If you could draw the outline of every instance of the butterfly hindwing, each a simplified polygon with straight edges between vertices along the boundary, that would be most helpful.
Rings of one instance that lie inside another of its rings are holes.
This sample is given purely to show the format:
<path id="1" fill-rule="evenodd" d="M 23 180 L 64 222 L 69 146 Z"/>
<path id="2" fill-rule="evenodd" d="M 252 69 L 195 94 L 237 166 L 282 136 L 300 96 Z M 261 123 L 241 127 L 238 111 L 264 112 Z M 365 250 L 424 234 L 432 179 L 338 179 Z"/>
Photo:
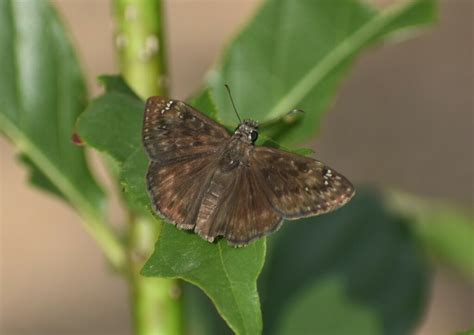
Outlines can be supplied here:
<path id="1" fill-rule="evenodd" d="M 244 168 L 241 174 L 241 180 L 239 188 L 235 192 L 233 196 L 240 200 L 235 207 L 229 208 L 229 212 L 228 220 L 222 235 L 228 240 L 230 244 L 239 246 L 244 245 L 258 238 L 260 238 L 278 229 L 283 221 L 281 215 L 274 210 L 271 204 L 265 195 L 255 173 L 252 168 Z"/>
<path id="2" fill-rule="evenodd" d="M 294 219 L 326 213 L 342 206 L 350 200 L 354 194 L 354 189 L 351 183 L 342 175 L 317 160 L 272 148 L 262 147 L 256 147 L 253 153 L 252 164 L 257 167 L 260 177 L 265 183 L 263 190 L 276 210 L 284 217 L 288 219 Z"/>
<path id="3" fill-rule="evenodd" d="M 142 136 L 144 147 L 150 159 L 163 162 L 170 161 L 181 160 L 190 155 L 207 154 L 218 151 L 223 142 L 230 137 L 227 130 L 209 118 L 202 114 L 183 102 L 176 100 L 172 100 L 162 97 L 155 96 L 148 99 L 146 103 Z"/>
<path id="4" fill-rule="evenodd" d="M 214 168 L 213 155 L 208 156 L 202 156 L 198 158 L 192 157 L 175 162 L 167 163 L 162 163 L 158 161 L 151 161 L 149 167 L 147 174 L 147 181 L 148 191 L 151 197 L 153 209 L 168 221 L 181 229 L 193 229 L 195 225 L 196 216 L 199 209 L 200 199 L 213 173 Z"/>
<path id="5" fill-rule="evenodd" d="M 222 236 L 232 245 L 239 246 L 244 245 L 277 229 L 282 221 L 281 215 L 275 212 L 267 198 L 262 192 L 261 186 L 254 171 L 251 167 L 239 164 L 230 169 L 217 168 L 207 189 L 202 199 L 202 204 L 197 218 L 195 231 L 210 242 L 217 236 Z"/>

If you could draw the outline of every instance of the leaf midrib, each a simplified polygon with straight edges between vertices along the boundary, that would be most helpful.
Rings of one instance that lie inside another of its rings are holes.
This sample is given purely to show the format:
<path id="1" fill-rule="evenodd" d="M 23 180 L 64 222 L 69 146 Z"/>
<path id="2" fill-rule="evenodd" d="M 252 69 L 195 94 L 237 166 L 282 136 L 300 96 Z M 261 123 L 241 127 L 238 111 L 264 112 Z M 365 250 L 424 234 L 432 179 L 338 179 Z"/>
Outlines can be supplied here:
<path id="1" fill-rule="evenodd" d="M 388 24 L 416 3 L 413 0 L 407 3 L 396 4 L 378 14 L 375 14 L 373 18 L 363 25 L 351 35 L 347 38 L 343 40 L 314 66 L 306 75 L 289 90 L 287 94 L 281 97 L 267 115 L 267 119 L 275 119 L 282 116 L 297 105 L 299 101 L 302 101 L 312 88 L 317 85 L 334 69 L 350 56 L 363 46 L 368 41 L 379 33 L 382 27 Z"/>
<path id="2" fill-rule="evenodd" d="M 6 116 L 0 113 L 0 129 L 13 141 L 23 154 L 27 155 L 37 166 L 58 188 L 66 197 L 83 215 L 96 218 L 101 217 L 100 212 L 84 197 L 76 189 L 76 188 L 68 178 L 62 174 L 58 168 L 44 155 L 42 151 L 31 142 L 28 137 L 23 135 L 22 131 L 15 126 Z"/>
<path id="3" fill-rule="evenodd" d="M 223 257 L 221 244 L 218 244 L 219 255 L 220 263 L 221 261 L 223 271 L 226 278 L 229 283 L 231 293 L 237 307 L 239 317 L 242 325 L 245 330 L 246 334 L 249 334 L 247 329 L 246 324 L 244 321 L 244 317 L 241 310 L 241 307 L 235 294 L 234 287 L 231 280 L 224 262 Z"/>

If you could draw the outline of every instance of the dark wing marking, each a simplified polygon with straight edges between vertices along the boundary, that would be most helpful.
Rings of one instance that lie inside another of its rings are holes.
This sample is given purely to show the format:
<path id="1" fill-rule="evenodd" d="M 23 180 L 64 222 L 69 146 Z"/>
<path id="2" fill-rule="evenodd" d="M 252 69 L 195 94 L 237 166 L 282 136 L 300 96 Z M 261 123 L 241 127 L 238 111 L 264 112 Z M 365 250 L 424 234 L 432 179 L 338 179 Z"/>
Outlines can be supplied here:
<path id="1" fill-rule="evenodd" d="M 218 168 L 215 172 L 203 197 L 201 206 L 197 217 L 195 231 L 208 241 L 212 241 L 218 236 L 223 236 L 231 245 L 242 246 L 277 229 L 282 222 L 282 218 L 272 207 L 266 196 L 262 193 L 262 185 L 258 182 L 258 177 L 250 167 L 241 164 L 234 168 L 229 170 Z"/>
<path id="2" fill-rule="evenodd" d="M 163 162 L 170 162 L 183 159 L 187 156 L 192 155 L 206 154 L 218 151 L 224 141 L 230 137 L 227 131 L 220 125 L 183 102 L 155 96 L 148 99 L 146 103 L 142 135 L 143 144 L 148 155 L 151 160 Z"/>
<path id="3" fill-rule="evenodd" d="M 214 155 L 205 155 L 197 158 L 193 156 L 170 163 L 162 163 L 158 161 L 151 161 L 149 167 L 147 174 L 147 181 L 148 191 L 151 196 L 153 209 L 168 221 L 181 229 L 193 229 L 195 224 L 196 216 L 199 209 L 200 199 L 209 182 L 215 168 L 215 159 Z"/>
<path id="4" fill-rule="evenodd" d="M 347 203 L 355 193 L 353 186 L 346 178 L 331 168 L 316 160 L 286 152 L 277 149 L 264 147 L 258 147 L 253 151 L 251 163 L 258 171 L 265 184 L 264 191 L 273 206 L 284 218 L 293 219 L 321 214 L 337 209 Z"/>

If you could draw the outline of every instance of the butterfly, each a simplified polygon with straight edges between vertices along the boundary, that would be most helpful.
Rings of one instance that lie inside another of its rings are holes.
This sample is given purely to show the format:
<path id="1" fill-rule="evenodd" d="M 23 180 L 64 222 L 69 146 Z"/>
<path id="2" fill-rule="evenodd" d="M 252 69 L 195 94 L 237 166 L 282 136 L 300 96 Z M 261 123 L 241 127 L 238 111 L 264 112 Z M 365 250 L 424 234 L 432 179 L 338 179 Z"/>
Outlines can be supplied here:
<path id="1" fill-rule="evenodd" d="M 258 122 L 251 120 L 245 120 L 239 124 L 232 135 L 222 126 L 182 101 L 155 96 L 147 99 L 145 109 L 142 133 L 143 144 L 150 161 L 146 177 L 147 188 L 154 211 L 168 222 L 183 230 L 192 230 L 210 243 L 222 235 L 231 246 L 243 246 L 278 229 L 284 220 L 292 220 L 326 213 L 345 205 L 355 195 L 354 187 L 346 178 L 333 169 L 314 159 L 273 148 L 255 145 L 259 132 Z"/>

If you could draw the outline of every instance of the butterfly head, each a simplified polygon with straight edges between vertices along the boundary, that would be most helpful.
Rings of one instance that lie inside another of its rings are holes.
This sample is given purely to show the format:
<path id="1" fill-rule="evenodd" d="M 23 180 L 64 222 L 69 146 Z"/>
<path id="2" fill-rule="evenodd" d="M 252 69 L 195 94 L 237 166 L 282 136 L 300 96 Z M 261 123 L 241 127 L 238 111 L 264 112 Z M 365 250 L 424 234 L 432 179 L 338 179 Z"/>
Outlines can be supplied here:
<path id="1" fill-rule="evenodd" d="M 239 125 L 235 131 L 235 135 L 237 135 L 241 138 L 246 142 L 254 144 L 258 137 L 258 128 L 259 126 L 257 122 L 253 120 L 247 119 L 240 123 Z"/>

